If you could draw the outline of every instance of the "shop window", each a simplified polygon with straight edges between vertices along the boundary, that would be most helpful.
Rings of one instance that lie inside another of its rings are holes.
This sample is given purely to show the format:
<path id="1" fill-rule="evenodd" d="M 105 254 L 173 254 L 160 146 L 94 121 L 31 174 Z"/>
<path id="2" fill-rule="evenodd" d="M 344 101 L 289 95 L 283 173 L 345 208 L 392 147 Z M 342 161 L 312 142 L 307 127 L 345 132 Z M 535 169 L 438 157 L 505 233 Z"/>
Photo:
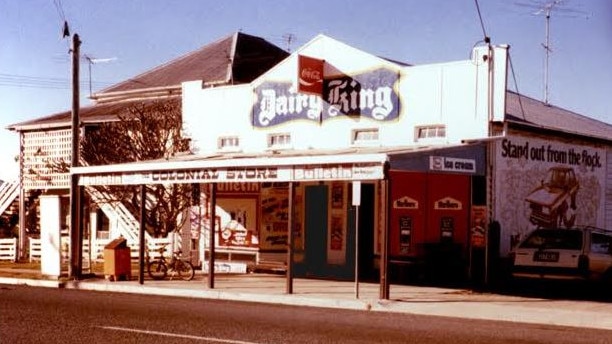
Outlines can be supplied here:
<path id="1" fill-rule="evenodd" d="M 379 138 L 379 130 L 376 128 L 370 128 L 366 129 L 357 129 L 352 131 L 352 144 L 358 144 L 371 143 L 378 142 Z"/>
<path id="2" fill-rule="evenodd" d="M 445 125 L 432 125 L 430 126 L 426 126 L 416 127 L 416 134 L 415 136 L 417 141 L 424 140 L 441 139 L 446 137 L 446 129 Z"/>
<path id="3" fill-rule="evenodd" d="M 222 137 L 219 137 L 218 142 L 218 148 L 221 150 L 238 150 L 240 146 L 240 142 L 239 137 L 235 136 L 226 136 Z"/>
<path id="4" fill-rule="evenodd" d="M 291 144 L 291 138 L 290 134 L 286 133 L 275 133 L 277 134 L 272 134 L 268 135 L 267 142 L 268 148 L 290 148 Z"/>

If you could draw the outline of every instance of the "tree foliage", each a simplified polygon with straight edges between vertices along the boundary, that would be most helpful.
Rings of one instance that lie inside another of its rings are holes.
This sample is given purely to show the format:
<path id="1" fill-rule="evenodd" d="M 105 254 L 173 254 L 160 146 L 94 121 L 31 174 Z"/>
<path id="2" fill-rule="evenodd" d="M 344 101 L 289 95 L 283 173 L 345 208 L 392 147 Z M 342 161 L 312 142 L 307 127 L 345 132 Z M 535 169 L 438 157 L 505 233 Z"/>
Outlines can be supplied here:
<path id="1" fill-rule="evenodd" d="M 168 159 L 176 155 L 189 152 L 189 141 L 182 136 L 181 111 L 179 98 L 154 101 L 132 103 L 119 113 L 115 121 L 107 122 L 86 128 L 85 134 L 81 141 L 81 160 L 90 165 L 105 165 L 163 159 Z M 147 230 L 154 236 L 164 236 L 182 226 L 177 221 L 190 204 L 192 187 L 188 184 L 176 184 L 172 185 L 147 185 L 147 207 L 145 218 Z M 137 217 L 140 212 L 140 186 L 98 186 L 97 189 L 109 197 L 108 202 L 121 202 Z"/>

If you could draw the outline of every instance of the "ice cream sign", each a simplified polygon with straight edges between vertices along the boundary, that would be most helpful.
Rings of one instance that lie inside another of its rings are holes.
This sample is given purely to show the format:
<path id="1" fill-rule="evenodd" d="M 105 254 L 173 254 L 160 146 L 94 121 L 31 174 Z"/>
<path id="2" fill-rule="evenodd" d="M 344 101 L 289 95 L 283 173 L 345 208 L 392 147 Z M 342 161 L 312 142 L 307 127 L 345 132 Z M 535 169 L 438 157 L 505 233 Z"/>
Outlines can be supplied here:
<path id="1" fill-rule="evenodd" d="M 399 117 L 399 97 L 396 90 L 396 85 L 399 80 L 399 74 L 395 71 L 382 68 L 353 76 L 342 75 L 330 78 L 324 78 L 322 84 L 322 95 L 299 92 L 292 82 L 265 82 L 254 89 L 255 99 L 252 109 L 252 122 L 255 127 L 268 127 L 295 120 L 323 121 L 327 119 L 343 116 L 357 116 L 370 118 L 377 121 L 390 121 Z M 311 83 L 319 73 L 309 68 L 301 79 L 309 79 Z"/>

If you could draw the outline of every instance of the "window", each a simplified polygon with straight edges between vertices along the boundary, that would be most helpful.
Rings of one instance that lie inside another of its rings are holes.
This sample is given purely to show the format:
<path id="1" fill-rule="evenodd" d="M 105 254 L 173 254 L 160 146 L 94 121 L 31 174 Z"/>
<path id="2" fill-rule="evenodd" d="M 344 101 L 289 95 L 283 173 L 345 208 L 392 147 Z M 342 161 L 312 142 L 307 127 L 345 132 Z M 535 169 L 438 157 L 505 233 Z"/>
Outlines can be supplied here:
<path id="1" fill-rule="evenodd" d="M 379 139 L 379 130 L 376 128 L 370 128 L 368 129 L 357 129 L 352 131 L 352 142 L 353 144 L 364 143 L 368 143 L 377 142 Z"/>
<path id="2" fill-rule="evenodd" d="M 225 136 L 223 137 L 219 137 L 218 142 L 218 148 L 221 150 L 235 150 L 239 148 L 240 144 L 240 142 L 239 137 L 235 136 Z"/>
<path id="3" fill-rule="evenodd" d="M 428 126 L 416 127 L 416 134 L 415 136 L 417 140 L 427 139 L 444 138 L 446 137 L 446 129 L 445 125 L 431 125 L 433 126 Z"/>
<path id="4" fill-rule="evenodd" d="M 289 148 L 291 144 L 291 138 L 290 134 L 286 133 L 275 133 L 277 134 L 272 134 L 268 135 L 267 141 L 269 149 L 270 148 Z"/>
<path id="5" fill-rule="evenodd" d="M 612 238 L 611 236 L 598 233 L 592 233 L 591 240 L 591 252 L 596 253 L 605 254 L 610 253 Z"/>

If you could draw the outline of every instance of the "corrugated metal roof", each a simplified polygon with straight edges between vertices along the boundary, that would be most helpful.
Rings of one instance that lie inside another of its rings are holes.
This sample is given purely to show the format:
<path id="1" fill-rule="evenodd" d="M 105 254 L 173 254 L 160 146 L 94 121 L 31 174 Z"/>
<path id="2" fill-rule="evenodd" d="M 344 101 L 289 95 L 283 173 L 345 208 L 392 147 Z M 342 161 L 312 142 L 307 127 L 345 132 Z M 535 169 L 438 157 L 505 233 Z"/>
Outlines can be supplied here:
<path id="1" fill-rule="evenodd" d="M 259 37 L 253 36 L 238 32 L 207 45 L 195 51 L 189 53 L 101 91 L 96 95 L 100 96 L 106 93 L 112 93 L 159 87 L 178 86 L 185 81 L 202 80 L 207 83 L 242 83 L 249 82 L 288 56 L 287 52 Z"/>
<path id="2" fill-rule="evenodd" d="M 126 113 L 129 107 L 140 104 L 152 104 L 155 102 L 166 102 L 175 104 L 177 106 L 181 106 L 181 101 L 178 96 L 173 98 L 167 98 L 156 100 L 139 100 L 128 102 L 105 103 L 79 108 L 79 118 L 82 124 L 108 122 L 117 120 L 117 116 L 122 113 Z M 65 111 L 45 117 L 19 123 L 8 126 L 7 129 L 11 130 L 20 131 L 38 130 L 54 128 L 62 128 L 71 126 L 72 122 L 72 111 Z"/>
<path id="3" fill-rule="evenodd" d="M 551 105 L 546 105 L 545 103 L 508 90 L 506 100 L 506 121 L 527 125 L 539 128 L 559 131 L 607 140 L 612 140 L 612 125 L 601 121 L 578 114 L 574 112 Z"/>

